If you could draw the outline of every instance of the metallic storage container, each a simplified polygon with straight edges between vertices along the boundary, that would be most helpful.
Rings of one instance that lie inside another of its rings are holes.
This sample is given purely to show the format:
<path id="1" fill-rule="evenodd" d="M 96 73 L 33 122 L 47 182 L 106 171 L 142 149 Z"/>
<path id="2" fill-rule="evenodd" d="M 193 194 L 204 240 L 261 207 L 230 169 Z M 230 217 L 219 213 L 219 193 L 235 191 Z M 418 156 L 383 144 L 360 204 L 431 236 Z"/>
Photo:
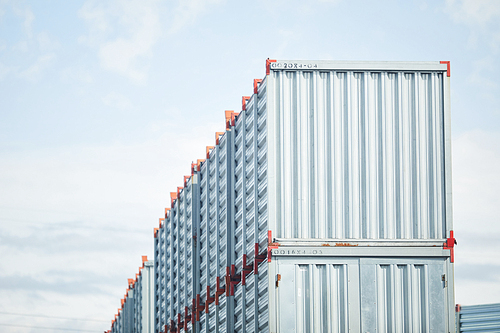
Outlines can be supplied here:
<path id="1" fill-rule="evenodd" d="M 320 61 L 278 61 L 269 63 L 266 94 L 268 109 L 268 130 L 269 224 L 276 238 L 299 239 L 445 239 L 451 224 L 451 171 L 449 141 L 449 83 L 446 64 L 434 63 L 386 63 L 374 62 L 352 63 Z"/>
<path id="2" fill-rule="evenodd" d="M 184 177 L 184 185 L 171 194 L 171 204 L 155 233 L 155 332 L 451 332 L 455 330 L 453 285 L 453 246 L 451 180 L 449 62 L 370 62 L 280 61 L 267 60 L 265 79 L 254 81 L 254 94 L 243 98 L 241 113 L 226 111 L 226 131 L 216 134 L 215 145 L 207 148 L 206 157 L 191 166 L 191 175 Z"/>
<path id="3" fill-rule="evenodd" d="M 154 261 L 147 261 L 147 256 L 142 256 L 143 265 L 139 269 L 139 273 L 137 273 L 135 279 L 128 279 L 128 287 L 124 297 L 121 301 L 121 307 L 112 322 L 111 329 L 106 332 L 110 333 L 135 333 L 139 332 L 146 333 L 150 333 L 154 332 L 154 322 L 153 311 L 155 303 L 154 300 Z"/>
<path id="4" fill-rule="evenodd" d="M 500 332 L 500 303 L 496 304 L 492 304 L 470 305 L 466 306 L 456 305 L 456 311 L 457 333 L 466 332 Z"/>
<path id="5" fill-rule="evenodd" d="M 140 332 L 143 333 L 154 333 L 154 315 L 153 317 L 154 309 L 154 261 L 148 261 L 146 256 L 143 256 L 143 265 L 136 277 L 132 289 L 134 293 L 134 322 L 133 324 L 134 328 L 133 332 L 136 333 Z"/>

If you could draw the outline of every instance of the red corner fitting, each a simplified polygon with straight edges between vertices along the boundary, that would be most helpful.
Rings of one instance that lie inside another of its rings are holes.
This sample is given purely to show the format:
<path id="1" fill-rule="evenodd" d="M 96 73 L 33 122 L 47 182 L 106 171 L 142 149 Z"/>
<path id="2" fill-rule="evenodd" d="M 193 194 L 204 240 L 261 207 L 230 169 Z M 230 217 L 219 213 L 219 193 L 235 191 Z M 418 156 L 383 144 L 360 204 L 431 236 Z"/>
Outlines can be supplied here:
<path id="1" fill-rule="evenodd" d="M 186 332 L 188 328 L 188 324 L 191 320 L 191 316 L 189 314 L 189 309 L 186 305 L 185 309 L 184 318 L 184 329 Z"/>
<path id="2" fill-rule="evenodd" d="M 191 175 L 194 175 L 196 164 L 197 163 L 191 163 Z"/>
<path id="3" fill-rule="evenodd" d="M 196 314 L 196 300 L 194 297 L 192 300 L 191 317 L 192 326 L 193 325 L 195 325 L 195 321 L 199 320 Z"/>
<path id="4" fill-rule="evenodd" d="M 231 264 L 231 273 L 229 276 L 229 296 L 234 296 L 234 286 L 241 282 L 241 273 L 236 274 L 236 271 L 234 263 L 232 266 Z"/>
<path id="5" fill-rule="evenodd" d="M 246 110 L 246 105 L 247 101 L 251 100 L 250 99 L 250 97 L 248 96 L 243 96 L 242 99 L 242 110 Z"/>
<path id="6" fill-rule="evenodd" d="M 272 237 L 272 231 L 270 230 L 268 230 L 268 262 L 271 262 L 272 249 L 278 249 L 279 243 L 274 243 Z"/>
<path id="7" fill-rule="evenodd" d="M 159 218 L 159 228 L 163 227 L 162 226 L 162 222 L 164 222 L 165 218 Z"/>
<path id="8" fill-rule="evenodd" d="M 180 198 L 180 191 L 184 188 L 182 187 L 177 187 L 177 198 Z"/>
<path id="9" fill-rule="evenodd" d="M 145 262 L 149 260 L 148 259 L 147 256 L 142 256 L 141 260 L 142 259 L 143 266 Z"/>
<path id="10" fill-rule="evenodd" d="M 200 294 L 197 294 L 196 299 L 195 311 L 196 313 L 196 321 L 199 321 L 200 319 L 200 312 L 204 310 L 205 308 L 205 304 L 202 304 L 200 301 Z"/>
<path id="11" fill-rule="evenodd" d="M 216 132 L 215 139 L 216 137 L 216 145 L 219 145 L 219 140 L 220 136 L 224 135 L 226 133 L 224 132 Z"/>
<path id="12" fill-rule="evenodd" d="M 225 285 L 225 296 L 228 297 L 230 296 L 230 282 L 231 284 L 230 277 L 230 266 L 226 267 Z"/>
<path id="13" fill-rule="evenodd" d="M 269 75 L 270 73 L 270 64 L 274 62 L 276 62 L 276 60 L 272 60 L 268 58 L 266 61 L 266 75 Z"/>
<path id="14" fill-rule="evenodd" d="M 258 94 L 258 83 L 259 85 L 262 81 L 262 79 L 254 79 L 254 94 Z"/>
<path id="15" fill-rule="evenodd" d="M 188 186 L 187 185 L 187 182 L 191 176 L 184 176 L 184 187 Z"/>
<path id="16" fill-rule="evenodd" d="M 210 157 L 210 150 L 216 147 L 212 146 L 207 146 L 206 149 L 206 158 L 209 159 Z"/>
<path id="17" fill-rule="evenodd" d="M 264 254 L 259 254 L 259 243 L 255 243 L 255 247 L 254 251 L 255 255 L 254 262 L 254 274 L 258 274 L 258 265 L 262 262 L 267 258 L 267 252 L 262 253 Z"/>
<path id="18" fill-rule="evenodd" d="M 235 113 L 231 110 L 226 110 L 225 113 L 225 115 L 226 129 L 230 129 L 230 128 L 232 125 L 233 115 Z"/>
<path id="19" fill-rule="evenodd" d="M 210 297 L 210 286 L 207 286 L 207 291 L 205 305 L 205 313 L 209 314 L 209 305 L 213 302 L 215 301 L 215 297 Z"/>
<path id="20" fill-rule="evenodd" d="M 165 219 L 169 218 L 168 217 L 168 213 L 170 210 L 170 208 L 165 208 Z"/>
<path id="21" fill-rule="evenodd" d="M 197 171 L 201 171 L 201 164 L 206 160 L 204 159 L 198 159 L 197 162 Z"/>
<path id="22" fill-rule="evenodd" d="M 181 320 L 181 315 L 182 314 L 178 313 L 177 318 L 177 332 L 180 332 L 181 328 L 184 326 L 184 322 L 182 321 Z"/>
<path id="23" fill-rule="evenodd" d="M 154 228 L 154 237 L 156 238 L 157 237 L 157 233 L 159 229 L 158 228 Z"/>
<path id="24" fill-rule="evenodd" d="M 247 255 L 245 254 L 243 254 L 242 265 L 241 284 L 244 285 L 246 284 L 246 276 L 252 272 L 253 270 L 253 265 L 247 265 Z"/>
<path id="25" fill-rule="evenodd" d="M 225 288 L 221 288 L 220 285 L 220 277 L 216 277 L 216 284 L 215 301 L 215 305 L 219 305 L 219 296 L 224 294 L 225 292 Z"/>
<path id="26" fill-rule="evenodd" d="M 171 208 L 173 208 L 174 202 L 175 199 L 176 201 L 177 197 L 177 192 L 170 192 L 171 200 Z"/>
<path id="27" fill-rule="evenodd" d="M 455 309 L 456 312 L 460 312 L 461 310 L 461 305 L 460 304 L 456 304 Z"/>
<path id="28" fill-rule="evenodd" d="M 440 61 L 440 64 L 447 64 L 447 77 L 450 77 L 451 76 L 450 67 L 450 61 Z"/>
<path id="29" fill-rule="evenodd" d="M 454 261 L 454 247 L 457 242 L 455 238 L 454 237 L 454 233 L 452 229 L 450 232 L 450 236 L 443 245 L 443 249 L 447 250 L 448 248 L 450 251 L 450 260 L 452 264 Z"/>

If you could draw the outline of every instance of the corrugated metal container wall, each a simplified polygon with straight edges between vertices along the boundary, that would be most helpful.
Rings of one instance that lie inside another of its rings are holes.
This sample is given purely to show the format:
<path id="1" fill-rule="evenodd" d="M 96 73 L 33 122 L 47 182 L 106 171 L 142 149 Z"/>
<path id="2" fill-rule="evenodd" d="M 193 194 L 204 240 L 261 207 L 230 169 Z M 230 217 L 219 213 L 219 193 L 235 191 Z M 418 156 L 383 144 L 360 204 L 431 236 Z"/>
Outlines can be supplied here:
<path id="1" fill-rule="evenodd" d="M 375 258 L 309 257 L 297 258 L 283 255 L 277 261 L 277 269 L 280 279 L 276 287 L 277 293 L 277 315 L 278 321 L 277 332 L 449 332 L 447 323 L 448 289 L 441 277 L 448 275 L 446 260 L 442 258 Z"/>
<path id="2" fill-rule="evenodd" d="M 500 302 L 495 304 L 487 304 L 463 306 L 459 305 L 456 306 L 457 333 L 466 332 L 500 332 Z"/>
<path id="3" fill-rule="evenodd" d="M 451 186 L 447 177 L 451 170 L 450 153 L 445 144 L 446 120 L 444 92 L 447 88 L 446 65 L 435 63 L 363 63 L 279 61 L 271 64 L 267 83 L 268 101 L 269 170 L 271 207 L 270 224 L 276 238 L 395 239 L 446 239 L 446 223 L 451 224 L 451 210 L 446 211 L 452 200 L 446 194 L 447 186 Z"/>
<path id="4" fill-rule="evenodd" d="M 170 260 L 168 260 L 167 251 L 166 252 L 167 246 L 168 235 L 166 231 L 166 226 L 165 219 L 160 219 L 160 224 L 158 229 L 155 229 L 155 237 L 154 241 L 155 253 L 155 260 L 154 258 L 155 267 L 155 331 L 158 332 L 165 326 L 167 306 L 166 299 L 167 287 L 169 274 Z"/>
<path id="5" fill-rule="evenodd" d="M 137 275 L 133 289 L 134 295 L 134 333 L 138 332 L 145 333 L 154 333 L 154 304 L 155 306 L 154 297 L 154 261 L 147 261 L 147 257 L 143 257 L 143 266 L 140 270 L 139 274 Z"/>
<path id="6" fill-rule="evenodd" d="M 207 147 L 207 159 L 198 164 L 201 185 L 200 186 L 201 214 L 200 225 L 200 247 L 199 258 L 201 273 L 199 284 L 200 293 L 196 300 L 196 318 L 199 318 L 201 331 L 211 331 L 217 329 L 221 332 L 231 332 L 232 322 L 233 304 L 226 277 L 234 265 L 231 221 L 234 215 L 234 198 L 231 194 L 234 190 L 233 180 L 231 176 L 234 169 L 233 151 L 234 141 L 232 131 L 227 131 L 218 137 L 216 147 Z M 214 301 L 216 306 L 210 312 L 210 305 Z M 224 291 L 228 297 L 220 297 Z"/>
<path id="7" fill-rule="evenodd" d="M 257 275 L 259 263 L 267 257 L 266 249 L 267 237 L 267 180 L 266 176 L 267 164 L 265 160 L 266 141 L 265 114 L 265 107 L 258 108 L 258 94 L 243 98 L 244 105 L 234 128 L 235 134 L 235 169 L 234 173 L 235 187 L 235 217 L 234 221 L 235 271 L 239 273 L 240 288 L 235 289 L 235 321 L 234 332 L 257 332 L 268 328 L 267 317 L 258 316 L 267 310 L 267 298 L 259 296 L 259 292 L 266 294 L 267 284 L 267 267 L 261 268 L 261 275 Z"/>
<path id="8" fill-rule="evenodd" d="M 166 331 L 168 327 L 181 324 L 181 312 L 183 319 L 187 312 L 187 308 L 191 307 L 195 286 L 193 266 L 193 253 L 195 245 L 193 241 L 196 232 L 193 228 L 197 223 L 198 209 L 193 206 L 193 202 L 197 202 L 197 191 L 196 176 L 184 178 L 184 187 L 175 192 L 171 192 L 171 208 L 165 209 L 165 218 L 160 219 L 160 226 L 155 231 L 155 259 L 160 260 L 160 263 L 155 263 L 155 326 L 155 332 L 161 332 Z M 183 321 L 181 326 L 187 329 L 188 321 Z"/>
<path id="9" fill-rule="evenodd" d="M 155 238 L 155 255 L 165 263 L 156 265 L 157 273 L 156 290 L 156 332 L 190 331 L 201 332 L 331 332 L 420 331 L 451 332 L 454 326 L 453 309 L 453 239 L 451 208 L 451 182 L 449 112 L 449 67 L 444 63 L 364 63 L 268 61 L 266 78 L 254 82 L 254 95 L 244 98 L 241 114 L 226 112 L 226 132 L 216 134 L 216 147 L 207 147 L 207 160 L 198 160 L 190 179 L 200 185 L 192 188 L 192 222 L 188 221 L 188 190 L 179 188 L 172 196 L 172 207 Z M 189 253 L 189 228 L 193 231 L 192 260 Z M 193 289 L 189 291 L 189 267 L 193 267 Z"/>

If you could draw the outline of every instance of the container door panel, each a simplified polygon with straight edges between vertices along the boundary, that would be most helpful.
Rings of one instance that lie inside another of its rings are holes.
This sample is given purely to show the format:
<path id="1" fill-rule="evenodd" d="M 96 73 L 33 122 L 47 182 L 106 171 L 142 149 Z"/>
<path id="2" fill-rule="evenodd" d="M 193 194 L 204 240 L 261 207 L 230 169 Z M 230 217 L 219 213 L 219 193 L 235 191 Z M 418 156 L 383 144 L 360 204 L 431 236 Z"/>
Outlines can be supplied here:
<path id="1" fill-rule="evenodd" d="M 447 282 L 445 260 L 441 259 L 378 259 L 360 259 L 361 314 L 362 332 L 448 332 L 448 319 L 445 314 L 447 307 Z"/>
<path id="2" fill-rule="evenodd" d="M 278 302 L 277 315 L 279 332 L 326 332 L 330 333 L 354 331 L 359 330 L 359 296 L 356 291 L 358 287 L 358 269 L 357 261 L 325 263 L 306 263 L 302 264 L 294 263 L 278 264 L 278 274 L 276 278 L 276 295 Z"/>

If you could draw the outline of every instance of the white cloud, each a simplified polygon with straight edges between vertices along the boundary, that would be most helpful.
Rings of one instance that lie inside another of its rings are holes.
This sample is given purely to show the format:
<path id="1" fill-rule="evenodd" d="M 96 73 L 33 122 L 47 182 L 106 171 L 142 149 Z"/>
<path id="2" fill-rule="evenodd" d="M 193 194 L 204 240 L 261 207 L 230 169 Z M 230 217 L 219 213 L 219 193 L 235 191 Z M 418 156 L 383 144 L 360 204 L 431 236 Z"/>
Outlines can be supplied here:
<path id="1" fill-rule="evenodd" d="M 175 33 L 187 26 L 196 22 L 197 17 L 207 10 L 208 6 L 219 4 L 225 1 L 223 0 L 179 0 L 177 6 L 174 10 L 174 17 L 168 33 Z"/>
<path id="2" fill-rule="evenodd" d="M 106 7 L 100 3 L 88 0 L 79 11 L 79 16 L 88 22 L 89 30 L 89 35 L 80 37 L 81 42 L 93 47 L 97 47 L 101 66 L 106 69 L 120 74 L 140 83 L 146 80 L 148 67 L 143 60 L 151 56 L 152 50 L 159 38 L 161 31 L 158 6 L 158 1 L 153 0 L 139 2 L 133 1 L 126 1 L 114 2 Z"/>
<path id="3" fill-rule="evenodd" d="M 24 19 L 23 25 L 25 32 L 28 38 L 32 38 L 33 34 L 32 28 L 33 24 L 34 19 L 35 21 L 35 16 L 29 6 L 21 7 L 19 2 L 14 2 L 13 6 L 13 10 L 16 15 Z"/>
<path id="4" fill-rule="evenodd" d="M 90 74 L 88 69 L 79 67 L 69 67 L 64 69 L 63 69 L 60 74 L 61 81 L 67 83 L 79 82 L 84 83 L 90 83 L 94 82 L 92 75 Z"/>
<path id="5" fill-rule="evenodd" d="M 341 2 L 343 0 L 319 0 L 319 2 L 327 3 L 331 3 L 335 5 Z"/>
<path id="6" fill-rule="evenodd" d="M 35 63 L 29 67 L 19 73 L 19 76 L 33 82 L 39 80 L 41 76 L 46 69 L 50 67 L 56 57 L 54 53 L 50 53 L 43 55 L 39 56 Z"/>
<path id="7" fill-rule="evenodd" d="M 500 250 L 499 238 L 500 234 L 500 181 L 500 133 L 477 130 L 472 130 L 464 133 L 454 139 L 452 144 L 453 164 L 453 190 L 454 228 L 458 243 L 455 254 L 456 262 L 455 276 L 456 280 L 456 301 L 463 304 L 496 303 L 500 297 L 500 258 L 498 254 Z M 486 285 L 497 286 L 489 289 L 487 294 L 483 292 Z"/>
<path id="8" fill-rule="evenodd" d="M 482 232 L 486 235 L 490 233 L 500 233 L 500 194 L 498 190 L 500 186 L 500 133 L 477 130 L 466 132 L 453 140 L 453 172 L 454 216 L 456 227 L 468 232 Z"/>
<path id="9" fill-rule="evenodd" d="M 2 63 L 0 61 L 0 80 L 2 80 L 7 76 L 10 71 L 11 73 L 11 69 Z"/>
<path id="10" fill-rule="evenodd" d="M 484 26 L 491 21 L 494 20 L 500 16 L 500 4 L 498 0 L 447 0 L 446 3 L 448 12 L 455 21 L 467 24 L 473 26 L 475 25 Z"/>
<path id="11" fill-rule="evenodd" d="M 494 0 L 447 0 L 445 12 L 449 14 L 452 19 L 457 23 L 464 24 L 470 28 L 469 44 L 473 47 L 478 47 L 479 40 L 484 39 L 490 48 L 496 53 L 500 50 L 500 1 Z"/>
<path id="12" fill-rule="evenodd" d="M 131 101 L 125 96 L 119 93 L 115 92 L 111 92 L 102 98 L 103 103 L 108 106 L 122 110 L 131 109 L 132 105 Z"/>

